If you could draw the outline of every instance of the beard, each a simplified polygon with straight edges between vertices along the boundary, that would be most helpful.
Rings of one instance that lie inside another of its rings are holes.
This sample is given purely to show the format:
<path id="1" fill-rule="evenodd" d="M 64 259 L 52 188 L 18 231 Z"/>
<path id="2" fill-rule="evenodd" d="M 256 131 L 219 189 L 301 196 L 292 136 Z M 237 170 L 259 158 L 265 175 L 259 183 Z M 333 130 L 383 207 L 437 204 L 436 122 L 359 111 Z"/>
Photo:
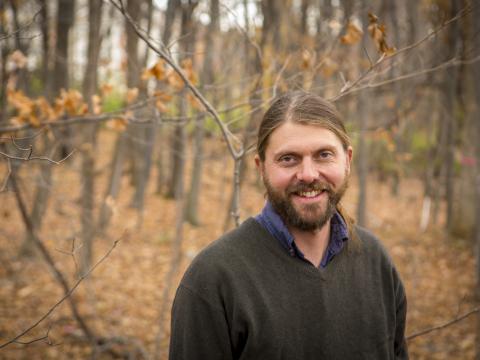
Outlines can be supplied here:
<path id="1" fill-rule="evenodd" d="M 305 231 L 311 231 L 321 229 L 332 217 L 335 214 L 337 205 L 345 193 L 348 187 L 348 176 L 346 175 L 344 181 L 336 192 L 330 184 L 317 180 L 308 184 L 301 182 L 288 186 L 284 193 L 282 193 L 274 189 L 266 176 L 264 178 L 264 183 L 267 193 L 268 199 L 276 212 L 282 219 L 288 227 L 293 227 Z M 327 202 L 323 210 L 323 203 L 307 204 L 302 204 L 300 209 L 296 208 L 291 198 L 293 194 L 301 192 L 318 191 L 319 189 L 327 193 Z"/>

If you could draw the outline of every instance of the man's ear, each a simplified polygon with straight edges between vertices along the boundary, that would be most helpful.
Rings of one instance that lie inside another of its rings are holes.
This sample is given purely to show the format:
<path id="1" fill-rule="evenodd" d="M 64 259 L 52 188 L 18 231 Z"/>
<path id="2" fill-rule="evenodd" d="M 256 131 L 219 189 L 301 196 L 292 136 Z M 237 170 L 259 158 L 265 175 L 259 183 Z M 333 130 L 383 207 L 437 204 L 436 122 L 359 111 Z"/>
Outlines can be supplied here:
<path id="1" fill-rule="evenodd" d="M 261 177 L 262 176 L 263 178 L 263 164 L 258 154 L 256 154 L 254 160 L 255 158 L 255 164 L 258 171 Z"/>

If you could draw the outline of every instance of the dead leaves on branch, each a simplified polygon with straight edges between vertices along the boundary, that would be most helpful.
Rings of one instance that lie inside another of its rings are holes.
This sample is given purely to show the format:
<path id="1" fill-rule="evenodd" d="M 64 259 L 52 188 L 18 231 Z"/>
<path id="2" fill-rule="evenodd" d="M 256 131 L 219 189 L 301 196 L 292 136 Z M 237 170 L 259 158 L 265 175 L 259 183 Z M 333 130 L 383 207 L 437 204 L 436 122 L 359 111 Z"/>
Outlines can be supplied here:
<path id="1" fill-rule="evenodd" d="M 370 12 L 368 15 L 369 24 L 368 27 L 368 33 L 373 41 L 377 50 L 380 54 L 384 54 L 388 56 L 394 54 L 396 50 L 395 47 L 391 46 L 387 43 L 387 32 L 385 24 L 380 23 L 378 17 L 374 14 Z M 363 30 L 359 26 L 353 22 L 349 21 L 346 27 L 346 31 L 344 35 L 340 38 L 340 43 L 347 45 L 354 45 L 361 41 L 364 34 Z"/>
<path id="2" fill-rule="evenodd" d="M 103 111 L 102 105 L 106 98 L 114 93 L 114 88 L 112 84 L 104 83 L 99 88 L 99 93 L 92 96 L 89 106 L 79 91 L 74 89 L 62 90 L 57 98 L 50 103 L 46 98 L 42 97 L 34 99 L 27 96 L 20 90 L 16 90 L 14 86 L 7 87 L 7 100 L 12 116 L 9 123 L 18 126 L 28 125 L 38 128 L 44 124 L 54 122 L 67 117 L 81 117 L 89 114 L 101 115 Z M 181 76 L 173 69 L 168 67 L 163 60 L 159 61 L 142 72 L 142 80 L 147 81 L 154 78 L 157 82 L 163 82 L 165 90 L 154 90 L 152 97 L 153 103 L 158 110 L 163 113 L 168 112 L 168 103 L 174 98 L 170 93 L 182 91 L 186 85 Z M 129 119 L 134 118 L 130 108 L 137 102 L 140 94 L 139 87 L 128 88 L 124 95 L 123 101 L 128 107 L 123 115 L 116 115 L 107 123 L 107 127 L 116 131 L 125 131 Z M 183 74 L 193 86 L 198 84 L 198 76 L 194 68 L 192 59 L 185 59 L 180 63 Z M 10 61 L 15 63 L 15 68 L 21 68 L 26 65 L 26 58 L 19 52 L 15 52 L 10 55 Z M 202 109 L 201 105 L 193 95 L 186 93 L 186 99 L 193 109 Z"/>
<path id="3" fill-rule="evenodd" d="M 391 55 L 395 53 L 396 49 L 388 45 L 386 39 L 386 29 L 385 25 L 378 22 L 378 18 L 374 13 L 369 13 L 369 22 L 368 31 L 370 35 L 373 40 L 378 51 L 382 54 Z"/>
<path id="4" fill-rule="evenodd" d="M 184 88 L 185 84 L 183 80 L 177 72 L 172 69 L 168 67 L 164 60 L 160 59 L 152 66 L 144 70 L 141 77 L 142 81 L 147 81 L 153 78 L 161 82 L 165 82 L 169 85 L 175 90 L 180 90 Z M 183 72 L 188 80 L 194 85 L 198 85 L 198 76 L 193 66 L 193 62 L 191 58 L 187 58 L 182 61 L 180 65 Z"/>
<path id="5" fill-rule="evenodd" d="M 47 120 L 51 121 L 57 118 L 57 109 L 52 107 L 44 97 L 40 97 L 36 99 L 31 99 L 24 94 L 21 90 L 17 90 L 7 89 L 7 99 L 9 104 L 15 109 L 17 114 L 11 118 L 10 122 L 14 125 L 20 125 L 29 124 L 33 127 L 39 127 L 43 121 Z"/>

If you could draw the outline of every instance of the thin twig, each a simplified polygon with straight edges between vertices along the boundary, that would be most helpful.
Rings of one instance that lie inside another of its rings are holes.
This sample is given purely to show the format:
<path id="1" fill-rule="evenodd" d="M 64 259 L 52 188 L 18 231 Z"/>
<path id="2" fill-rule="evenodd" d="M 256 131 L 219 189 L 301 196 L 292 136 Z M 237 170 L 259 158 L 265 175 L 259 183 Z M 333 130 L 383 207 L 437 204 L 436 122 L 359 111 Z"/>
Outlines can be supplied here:
<path id="1" fill-rule="evenodd" d="M 44 340 L 48 340 L 46 341 L 48 345 L 56 345 L 54 344 L 53 344 L 49 337 L 49 335 L 52 326 L 50 325 L 45 335 L 39 338 L 34 339 L 26 342 L 20 341 L 15 341 L 16 344 L 27 345 Z"/>
<path id="2" fill-rule="evenodd" d="M 8 159 L 12 160 L 29 161 L 33 161 L 37 160 L 41 161 L 45 161 L 58 165 L 67 160 L 76 150 L 74 149 L 68 154 L 63 158 L 60 160 L 56 161 L 45 156 L 33 157 L 31 155 L 31 150 L 30 152 L 27 156 L 23 157 L 14 156 L 0 151 L 0 155 L 2 155 Z"/>
<path id="3" fill-rule="evenodd" d="M 2 41 L 11 37 L 12 37 L 17 34 L 29 27 L 35 22 L 37 17 L 40 13 L 43 7 L 42 5 L 38 11 L 34 14 L 32 18 L 28 23 L 17 29 L 9 33 L 1 34 L 0 37 L 0 41 Z M 38 35 L 34 36 L 37 37 Z M 30 38 L 31 37 L 27 38 L 30 39 Z"/>
<path id="4" fill-rule="evenodd" d="M 18 342 L 16 341 L 25 335 L 40 324 L 44 320 L 59 306 L 68 298 L 69 298 L 76 289 L 82 282 L 85 279 L 108 257 L 120 241 L 124 239 L 129 235 L 127 231 L 125 231 L 120 238 L 114 241 L 111 247 L 91 268 L 77 280 L 73 286 L 68 290 L 60 300 L 56 303 L 41 317 L 32 325 L 23 331 L 12 339 L 0 345 L 0 349 L 12 343 Z"/>
<path id="5" fill-rule="evenodd" d="M 453 319 L 443 324 L 429 328 L 416 332 L 406 337 L 407 340 L 411 340 L 420 336 L 430 333 L 434 331 L 441 330 L 452 325 L 461 321 L 476 313 L 480 312 L 480 307 L 477 307 L 473 309 L 464 314 Z"/>

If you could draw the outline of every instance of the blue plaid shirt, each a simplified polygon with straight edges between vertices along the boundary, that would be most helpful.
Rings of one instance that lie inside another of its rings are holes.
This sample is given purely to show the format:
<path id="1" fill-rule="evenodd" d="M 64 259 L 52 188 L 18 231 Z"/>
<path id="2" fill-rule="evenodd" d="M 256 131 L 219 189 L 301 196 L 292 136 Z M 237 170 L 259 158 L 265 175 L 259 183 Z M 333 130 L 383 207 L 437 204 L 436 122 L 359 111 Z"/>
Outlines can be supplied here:
<path id="1" fill-rule="evenodd" d="M 283 221 L 273 208 L 270 202 L 267 202 L 261 213 L 255 217 L 255 220 L 267 229 L 280 243 L 289 253 L 291 256 L 295 256 L 305 261 L 308 261 L 295 243 L 294 238 L 287 228 Z M 331 229 L 330 234 L 330 240 L 320 265 L 321 268 L 325 268 L 328 264 L 342 249 L 345 243 L 348 239 L 348 230 L 345 221 L 338 212 L 335 212 L 330 222 Z"/>

